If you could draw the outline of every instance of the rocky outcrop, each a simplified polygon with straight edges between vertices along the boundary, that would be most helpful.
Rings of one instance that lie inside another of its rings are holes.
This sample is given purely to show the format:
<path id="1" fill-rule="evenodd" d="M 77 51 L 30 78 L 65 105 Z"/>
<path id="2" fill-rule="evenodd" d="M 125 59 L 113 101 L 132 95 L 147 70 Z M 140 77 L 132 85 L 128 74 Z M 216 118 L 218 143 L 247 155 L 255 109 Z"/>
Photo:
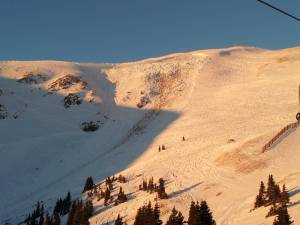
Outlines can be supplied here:
<path id="1" fill-rule="evenodd" d="M 73 105 L 79 105 L 83 102 L 82 101 L 78 95 L 71 93 L 67 95 L 64 99 L 64 107 L 67 108 L 68 108 Z"/>
<path id="2" fill-rule="evenodd" d="M 16 81 L 20 83 L 31 84 L 29 85 L 34 84 L 38 84 L 43 82 L 47 80 L 47 76 L 40 74 L 36 74 L 29 72 L 31 73 L 29 73 L 25 75 L 21 78 Z"/>
<path id="3" fill-rule="evenodd" d="M 92 121 L 88 121 L 90 122 L 83 122 L 81 125 L 81 130 L 87 132 L 93 132 L 99 129 L 100 125 L 99 127 L 99 122 L 97 121 L 98 122 Z"/>
<path id="4" fill-rule="evenodd" d="M 141 100 L 137 103 L 137 107 L 140 108 L 142 108 L 147 105 L 147 104 L 151 102 L 150 98 L 147 96 L 143 96 L 139 99 Z"/>
<path id="5" fill-rule="evenodd" d="M 74 85 L 80 85 L 81 88 L 84 89 L 86 88 L 87 84 L 84 80 L 83 82 L 79 77 L 74 76 L 70 74 L 68 74 L 64 76 L 60 78 L 59 78 L 52 83 L 49 87 L 48 89 L 51 91 L 57 91 L 63 89 L 67 89 L 73 86 Z"/>
<path id="6" fill-rule="evenodd" d="M 8 116 L 8 112 L 5 106 L 0 104 L 0 119 L 4 119 Z"/>

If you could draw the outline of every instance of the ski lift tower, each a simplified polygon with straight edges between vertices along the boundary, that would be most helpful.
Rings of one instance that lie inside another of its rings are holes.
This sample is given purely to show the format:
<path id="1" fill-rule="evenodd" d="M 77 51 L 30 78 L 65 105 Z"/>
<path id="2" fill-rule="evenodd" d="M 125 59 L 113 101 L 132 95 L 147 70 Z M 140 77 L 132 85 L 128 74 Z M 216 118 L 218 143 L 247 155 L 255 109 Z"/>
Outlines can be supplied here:
<path id="1" fill-rule="evenodd" d="M 278 11 L 278 12 L 287 16 L 299 22 L 300 22 L 300 18 L 297 17 L 283 10 L 282 10 L 275 6 L 270 4 L 263 0 L 256 0 L 259 2 L 273 9 L 274 10 Z M 300 83 L 299 85 L 299 95 L 298 99 L 299 109 L 300 107 Z M 296 116 L 296 118 L 300 123 L 300 112 L 298 112 Z"/>

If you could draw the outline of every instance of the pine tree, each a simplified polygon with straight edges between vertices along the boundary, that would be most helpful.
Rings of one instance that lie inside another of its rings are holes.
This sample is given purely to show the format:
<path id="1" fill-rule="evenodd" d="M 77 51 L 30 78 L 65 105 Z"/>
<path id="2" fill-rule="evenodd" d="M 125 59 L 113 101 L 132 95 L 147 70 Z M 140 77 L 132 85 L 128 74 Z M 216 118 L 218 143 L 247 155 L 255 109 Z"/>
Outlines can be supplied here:
<path id="1" fill-rule="evenodd" d="M 152 207 L 150 200 L 148 204 L 144 209 L 145 209 L 144 212 L 144 223 L 146 224 L 150 224 L 154 225 L 155 222 L 154 217 L 154 211 Z"/>
<path id="2" fill-rule="evenodd" d="M 72 193 L 68 192 L 66 198 L 64 200 L 64 215 L 70 212 L 70 210 L 72 202 L 71 194 Z"/>
<path id="3" fill-rule="evenodd" d="M 118 181 L 121 183 L 126 183 L 126 178 L 120 174 L 118 178 Z"/>
<path id="4" fill-rule="evenodd" d="M 44 225 L 44 214 L 42 213 L 40 217 L 38 225 Z"/>
<path id="5" fill-rule="evenodd" d="M 52 221 L 48 213 L 47 212 L 45 219 L 45 223 L 43 224 L 48 225 L 52 225 Z"/>
<path id="6" fill-rule="evenodd" d="M 206 201 L 202 201 L 200 205 L 199 212 L 199 220 L 200 224 L 198 225 L 215 225 L 215 221 L 213 220 L 212 213 L 211 213 Z"/>
<path id="7" fill-rule="evenodd" d="M 93 214 L 93 206 L 92 201 L 89 200 L 85 203 L 84 207 L 83 207 L 86 214 L 89 219 Z"/>
<path id="8" fill-rule="evenodd" d="M 92 190 L 94 186 L 94 182 L 92 177 L 90 175 L 86 180 L 85 185 L 83 191 L 83 193 L 87 191 Z"/>
<path id="9" fill-rule="evenodd" d="M 68 216 L 67 223 L 67 225 L 72 225 L 73 223 L 74 217 L 76 210 L 77 206 L 77 202 L 75 201 L 73 201 L 72 206 L 70 212 Z"/>
<path id="10" fill-rule="evenodd" d="M 288 215 L 287 207 L 285 206 L 283 206 L 279 208 L 278 213 L 278 214 L 275 219 L 273 223 L 273 225 L 289 225 L 293 224 L 293 221 L 291 221 L 291 218 L 289 214 Z"/>
<path id="11" fill-rule="evenodd" d="M 60 215 L 57 213 L 55 213 L 54 216 L 53 225 L 60 225 L 61 223 L 60 219 Z"/>
<path id="12" fill-rule="evenodd" d="M 197 222 L 197 212 L 196 203 L 193 201 L 192 200 L 190 207 L 189 213 L 188 224 L 191 225 L 195 225 L 199 224 Z M 198 206 L 198 203 L 197 204 Z"/>
<path id="13" fill-rule="evenodd" d="M 36 218 L 40 216 L 41 214 L 40 202 L 38 200 L 35 212 L 35 216 Z"/>
<path id="14" fill-rule="evenodd" d="M 269 175 L 268 179 L 268 183 L 267 188 L 266 195 L 268 203 L 270 203 L 272 199 L 272 193 L 273 191 L 275 186 L 275 182 L 273 178 L 273 175 Z"/>
<path id="15" fill-rule="evenodd" d="M 257 208 L 263 206 L 266 202 L 265 195 L 266 193 L 264 184 L 261 180 L 261 183 L 258 195 L 256 196 L 255 205 L 254 203 L 254 208 Z"/>
<path id="16" fill-rule="evenodd" d="M 168 197 L 168 196 L 165 191 L 164 182 L 164 181 L 161 177 L 159 180 L 159 184 L 157 192 L 158 192 L 158 198 L 163 199 L 167 199 Z"/>
<path id="17" fill-rule="evenodd" d="M 63 202 L 61 198 L 59 198 L 56 202 L 53 212 L 53 216 L 55 214 L 60 214 L 61 216 L 63 209 Z"/>
<path id="18" fill-rule="evenodd" d="M 137 213 L 135 217 L 134 225 L 140 225 L 144 224 L 143 221 L 143 207 L 140 207 L 137 211 Z"/>
<path id="19" fill-rule="evenodd" d="M 276 203 L 280 201 L 281 195 L 280 187 L 276 184 L 272 175 L 269 175 L 268 181 L 268 185 L 266 193 L 266 202 L 267 204 L 271 204 Z"/>
<path id="20" fill-rule="evenodd" d="M 160 209 L 158 204 L 156 203 L 154 207 L 153 214 L 154 212 L 154 225 L 161 225 L 162 223 L 162 221 L 160 219 Z"/>
<path id="21" fill-rule="evenodd" d="M 110 178 L 111 177 L 107 177 L 106 181 L 106 185 L 110 191 L 113 190 L 113 185 L 114 177 Z"/>
<path id="22" fill-rule="evenodd" d="M 282 189 L 280 202 L 282 206 L 283 205 L 286 205 L 290 203 L 290 200 L 288 192 L 287 193 L 286 188 L 285 184 L 284 184 Z"/>
<path id="23" fill-rule="evenodd" d="M 123 225 L 124 224 L 122 220 L 122 219 L 118 213 L 118 216 L 116 220 L 115 221 L 114 225 Z"/>
<path id="24" fill-rule="evenodd" d="M 43 215 L 44 213 L 44 204 L 42 202 L 40 213 L 40 215 Z"/>
<path id="25" fill-rule="evenodd" d="M 158 204 L 155 205 L 154 210 L 151 204 L 151 202 L 148 203 L 148 204 L 141 207 L 138 210 L 135 218 L 134 225 L 161 225 L 162 223 L 162 221 L 160 219 L 160 210 Z"/>
<path id="26" fill-rule="evenodd" d="M 115 205 L 117 205 L 123 203 L 127 201 L 127 197 L 124 193 L 122 189 L 122 187 L 120 187 L 117 199 L 116 198 Z"/>
<path id="27" fill-rule="evenodd" d="M 24 221 L 24 223 L 27 223 L 25 224 L 29 225 L 31 218 L 32 218 L 30 213 L 29 213 Z"/>
<path id="28" fill-rule="evenodd" d="M 78 205 L 77 206 L 74 213 L 73 220 L 71 221 L 71 225 L 82 225 L 83 221 L 84 217 L 83 219 L 82 211 L 82 207 Z"/>
<path id="29" fill-rule="evenodd" d="M 32 218 L 30 222 L 28 223 L 31 225 L 38 225 L 35 218 Z"/>
<path id="30" fill-rule="evenodd" d="M 182 212 L 178 212 L 175 208 L 175 206 L 172 210 L 171 215 L 170 215 L 168 220 L 166 224 L 167 225 L 183 225 L 184 219 L 184 218 L 181 213 Z"/>
<path id="31" fill-rule="evenodd" d="M 279 206 L 275 203 L 274 202 L 271 208 L 270 206 L 270 209 L 267 215 L 266 216 L 266 217 L 270 217 L 275 215 L 278 214 Z"/>
<path id="32" fill-rule="evenodd" d="M 105 192 L 104 199 L 104 205 L 108 205 L 108 200 L 109 202 L 111 195 L 110 197 L 111 192 L 110 194 L 110 189 L 108 188 L 107 187 Z"/>
<path id="33" fill-rule="evenodd" d="M 142 190 L 147 191 L 148 189 L 147 181 L 145 180 L 143 180 L 142 186 Z"/>
<path id="34" fill-rule="evenodd" d="M 281 191 L 279 185 L 276 184 L 274 188 L 274 200 L 277 204 L 278 203 L 281 201 Z"/>
<path id="35" fill-rule="evenodd" d="M 154 190 L 154 181 L 152 176 L 149 180 L 148 185 L 148 190 L 151 194 Z"/>

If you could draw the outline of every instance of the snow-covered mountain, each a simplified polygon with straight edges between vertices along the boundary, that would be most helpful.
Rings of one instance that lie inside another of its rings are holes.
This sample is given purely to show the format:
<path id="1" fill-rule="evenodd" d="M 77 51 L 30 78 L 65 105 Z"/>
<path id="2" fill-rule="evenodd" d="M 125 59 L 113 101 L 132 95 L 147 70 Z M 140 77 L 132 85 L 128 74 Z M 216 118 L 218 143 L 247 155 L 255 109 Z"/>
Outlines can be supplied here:
<path id="1" fill-rule="evenodd" d="M 274 217 L 265 218 L 268 208 L 262 208 L 251 212 L 261 179 L 266 182 L 271 173 L 280 184 L 286 184 L 293 203 L 288 209 L 296 224 L 300 224 L 300 163 L 300 130 L 294 129 L 280 138 L 272 148 L 262 154 L 262 147 L 286 125 L 295 121 L 295 115 L 299 111 L 298 94 L 300 79 L 300 48 L 273 51 L 246 47 L 235 47 L 226 49 L 216 49 L 174 54 L 163 57 L 122 64 L 95 64 L 49 61 L 0 61 L 0 181 L 0 224 L 20 222 L 31 209 L 32 205 L 39 200 L 52 207 L 55 200 L 70 190 L 74 196 L 80 196 L 86 176 L 92 176 L 97 183 L 109 176 L 122 173 L 130 180 L 121 186 L 129 196 L 128 202 L 115 206 L 104 207 L 102 201 L 94 200 L 95 214 L 90 220 L 91 225 L 95 225 L 112 221 L 119 213 L 132 225 L 137 208 L 156 196 L 137 190 L 142 180 L 153 176 L 155 180 L 162 177 L 167 181 L 166 190 L 171 198 L 159 201 L 163 220 L 167 219 L 174 205 L 187 217 L 191 200 L 207 200 L 217 223 L 227 225 L 272 224 Z M 82 131 L 92 125 L 97 131 L 89 132 Z M 160 145 L 165 145 L 166 150 L 158 151 Z"/>

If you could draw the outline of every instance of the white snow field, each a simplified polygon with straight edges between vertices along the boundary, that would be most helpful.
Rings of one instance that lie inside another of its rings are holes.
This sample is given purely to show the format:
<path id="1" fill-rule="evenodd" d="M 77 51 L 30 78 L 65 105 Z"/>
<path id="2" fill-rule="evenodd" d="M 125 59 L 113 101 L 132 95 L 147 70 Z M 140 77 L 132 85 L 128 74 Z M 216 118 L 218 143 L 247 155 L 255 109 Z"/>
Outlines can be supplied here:
<path id="1" fill-rule="evenodd" d="M 103 201 L 94 200 L 95 214 L 90 220 L 91 225 L 113 222 L 119 213 L 129 225 L 133 223 L 137 208 L 150 200 L 154 201 L 155 195 L 137 190 L 143 178 L 166 179 L 166 191 L 171 198 L 159 201 L 163 222 L 167 219 L 173 206 L 182 211 L 186 219 L 191 201 L 207 200 L 217 224 L 224 225 L 271 225 L 275 217 L 265 218 L 269 208 L 261 208 L 250 212 L 261 181 L 267 182 L 268 175 L 273 174 L 276 181 L 287 186 L 293 203 L 288 209 L 295 225 L 300 225 L 300 128 L 292 131 L 266 152 L 262 154 L 262 146 L 286 125 L 295 121 L 295 115 L 300 110 L 298 102 L 298 91 L 300 80 L 300 48 L 295 48 L 275 51 L 246 47 L 234 47 L 226 49 L 216 49 L 181 53 L 129 63 L 117 64 L 95 64 L 49 61 L 0 61 L 0 113 L 4 118 L 0 120 L 0 224 L 20 222 L 38 200 L 43 201 L 49 211 L 58 197 L 64 197 L 68 190 L 75 196 L 80 197 L 86 177 L 91 175 L 97 183 L 111 175 L 123 174 L 130 180 L 122 185 L 129 198 L 128 202 L 115 206 L 103 207 Z M 64 97 L 71 93 L 76 94 L 82 99 L 82 104 L 64 107 Z M 100 127 L 96 132 L 82 132 L 81 122 L 95 121 Z M 70 75 L 74 79 L 60 84 L 57 79 Z M 166 150 L 158 152 L 158 145 L 166 145 Z M 182 141 L 183 135 L 187 141 Z"/>

